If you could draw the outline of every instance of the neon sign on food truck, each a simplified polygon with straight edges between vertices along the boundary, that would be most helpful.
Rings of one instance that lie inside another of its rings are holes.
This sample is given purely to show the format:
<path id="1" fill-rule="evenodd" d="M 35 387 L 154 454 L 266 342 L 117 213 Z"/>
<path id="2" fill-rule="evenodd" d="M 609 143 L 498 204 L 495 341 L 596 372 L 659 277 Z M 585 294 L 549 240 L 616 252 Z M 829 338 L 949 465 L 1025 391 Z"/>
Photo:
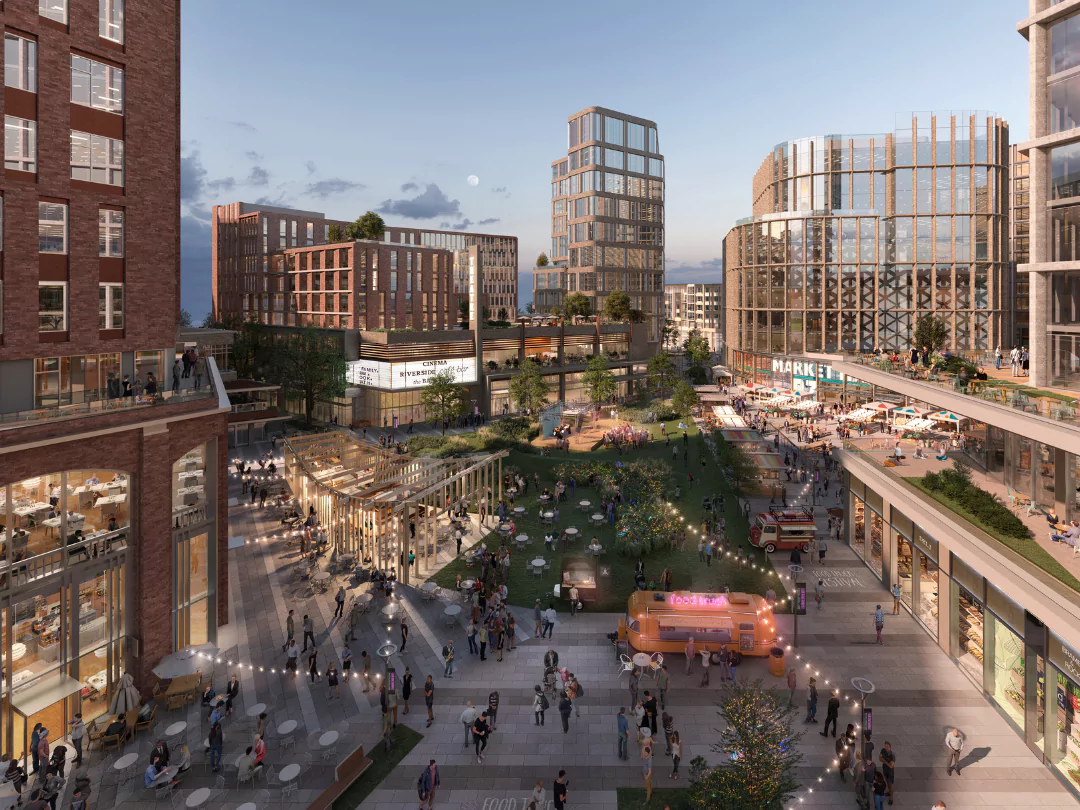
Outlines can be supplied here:
<path id="1" fill-rule="evenodd" d="M 727 609 L 729 605 L 727 597 L 723 595 L 712 596 L 699 594 L 684 595 L 672 593 L 666 598 L 669 604 L 675 606 L 688 606 L 722 608 Z"/>

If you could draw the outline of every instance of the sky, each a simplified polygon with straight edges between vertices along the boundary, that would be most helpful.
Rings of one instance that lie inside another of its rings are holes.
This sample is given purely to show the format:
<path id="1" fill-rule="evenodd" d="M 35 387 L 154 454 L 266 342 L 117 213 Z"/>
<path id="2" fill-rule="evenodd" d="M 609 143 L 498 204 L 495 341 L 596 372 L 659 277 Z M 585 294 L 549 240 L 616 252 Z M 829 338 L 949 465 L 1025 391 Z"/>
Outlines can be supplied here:
<path id="1" fill-rule="evenodd" d="M 550 162 L 566 154 L 568 116 L 590 105 L 602 106 L 655 121 L 666 164 L 666 269 L 668 282 L 719 282 L 723 239 L 736 220 L 750 213 L 752 175 L 775 144 L 804 136 L 892 132 L 897 112 L 980 108 L 997 113 L 1009 123 L 1013 143 L 1027 134 L 1027 43 L 1015 30 L 1027 11 L 1027 0 L 906 0 L 897 3 L 860 0 L 775 0 L 769 3 L 728 2 L 516 2 L 400 0 L 389 4 L 344 0 L 185 0 L 182 9 L 182 304 L 198 324 L 210 307 L 210 206 L 241 200 L 291 206 L 346 220 L 375 209 L 391 224 L 517 235 L 522 269 L 550 246 Z M 531 299 L 531 273 L 519 276 L 521 306 Z"/>

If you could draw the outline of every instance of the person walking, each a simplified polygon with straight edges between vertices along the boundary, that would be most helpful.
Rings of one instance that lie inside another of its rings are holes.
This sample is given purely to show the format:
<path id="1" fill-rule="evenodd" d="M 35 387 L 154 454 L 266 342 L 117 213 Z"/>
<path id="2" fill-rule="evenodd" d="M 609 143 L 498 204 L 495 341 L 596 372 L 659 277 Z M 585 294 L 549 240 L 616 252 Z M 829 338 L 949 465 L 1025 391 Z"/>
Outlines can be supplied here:
<path id="1" fill-rule="evenodd" d="M 895 769 L 896 757 L 891 747 L 891 743 L 886 741 L 879 753 L 879 758 L 881 765 L 881 774 L 885 783 L 888 797 L 888 804 L 892 806 L 894 799 L 894 791 Z M 877 810 L 882 810 L 879 804 Z"/>
<path id="2" fill-rule="evenodd" d="M 874 621 L 876 633 L 876 643 L 879 645 L 883 645 L 882 632 L 884 624 L 884 615 L 880 604 L 878 604 L 874 613 Z"/>
<path id="3" fill-rule="evenodd" d="M 794 696 L 797 688 L 797 680 L 796 671 L 794 667 L 788 669 L 786 680 L 787 686 L 789 690 L 789 698 L 788 707 L 793 705 Z"/>
<path id="4" fill-rule="evenodd" d="M 678 731 L 673 731 L 671 735 L 670 744 L 670 754 L 672 758 L 673 765 L 673 769 L 669 777 L 677 780 L 679 776 L 678 771 L 680 762 L 682 758 L 682 753 L 681 740 Z"/>
<path id="5" fill-rule="evenodd" d="M 652 770 L 653 748 L 653 741 L 651 736 L 646 735 L 642 737 L 641 744 L 642 771 L 646 794 L 646 804 L 651 801 L 652 787 Z"/>
<path id="6" fill-rule="evenodd" d="M 630 672 L 628 684 L 631 698 L 630 705 L 632 706 L 636 705 L 638 698 L 640 677 L 638 668 L 634 665 Z"/>
<path id="7" fill-rule="evenodd" d="M 356 630 L 359 626 L 361 622 L 363 609 L 361 603 L 354 601 L 349 617 L 349 626 L 345 637 L 345 641 L 356 640 Z"/>
<path id="8" fill-rule="evenodd" d="M 674 732 L 673 717 L 664 710 L 661 719 L 661 725 L 665 738 L 667 755 L 671 755 L 671 745 L 672 735 Z"/>
<path id="9" fill-rule="evenodd" d="M 296 643 L 294 638 L 289 643 L 286 652 L 287 658 L 286 665 L 286 669 L 295 673 L 298 671 L 298 660 L 301 652 L 299 647 Z"/>
<path id="10" fill-rule="evenodd" d="M 565 770 L 560 770 L 553 786 L 553 800 L 554 810 L 565 810 L 565 805 L 568 795 L 568 781 Z"/>
<path id="11" fill-rule="evenodd" d="M 436 790 L 441 785 L 439 772 L 437 767 L 436 760 L 431 759 L 428 766 L 421 775 L 418 781 L 418 790 L 421 810 L 426 807 L 429 810 L 433 809 Z"/>
<path id="12" fill-rule="evenodd" d="M 650 690 L 644 692 L 645 697 L 643 703 L 648 721 L 649 728 L 654 738 L 657 733 L 657 701 L 655 697 L 651 695 Z"/>
<path id="13" fill-rule="evenodd" d="M 413 689 L 413 677 L 409 668 L 406 667 L 402 680 L 402 700 L 404 704 L 404 710 L 403 714 L 409 714 L 409 702 Z"/>
<path id="14" fill-rule="evenodd" d="M 473 722 L 472 729 L 474 748 L 478 764 L 482 763 L 487 743 L 487 739 L 491 730 L 488 723 L 488 714 L 485 710 Z"/>
<path id="15" fill-rule="evenodd" d="M 481 661 L 486 661 L 486 651 L 488 643 L 488 627 L 482 621 L 478 629 L 479 643 L 479 652 Z"/>
<path id="16" fill-rule="evenodd" d="M 817 541 L 818 561 L 819 565 L 824 565 L 827 546 L 827 540 L 826 535 L 823 534 Z M 825 480 L 826 491 L 827 491 L 828 479 Z"/>
<path id="17" fill-rule="evenodd" d="M 665 697 L 670 684 L 670 678 L 666 664 L 662 664 L 659 672 L 657 676 L 657 685 L 659 693 L 659 699 L 661 711 L 665 708 Z"/>
<path id="18" fill-rule="evenodd" d="M 540 599 L 536 598 L 533 610 L 534 624 L 534 636 L 542 636 L 542 612 Z"/>
<path id="19" fill-rule="evenodd" d="M 219 720 L 212 725 L 207 737 L 209 752 L 209 761 L 213 772 L 220 772 L 223 742 L 223 734 Z"/>
<path id="20" fill-rule="evenodd" d="M 294 610 L 290 609 L 288 612 L 286 622 L 286 639 L 282 649 L 283 653 L 293 641 L 295 633 Z"/>
<path id="21" fill-rule="evenodd" d="M 807 690 L 807 715 L 803 723 L 817 723 L 816 716 L 818 698 L 818 694 L 816 684 L 816 678 L 812 677 L 809 680 Z"/>
<path id="22" fill-rule="evenodd" d="M 823 580 L 819 579 L 815 586 L 815 599 L 818 611 L 820 610 L 824 599 L 824 587 Z"/>
<path id="23" fill-rule="evenodd" d="M 685 647 L 686 665 L 686 674 L 689 675 L 691 674 L 692 665 L 696 655 L 693 637 L 689 637 Z"/>
<path id="24" fill-rule="evenodd" d="M 564 734 L 569 732 L 569 719 L 573 708 L 572 703 L 565 691 L 561 691 L 558 708 L 560 715 Z"/>
<path id="25" fill-rule="evenodd" d="M 433 707 L 434 685 L 432 675 L 428 674 L 425 681 L 423 690 L 428 717 L 426 727 L 430 727 L 434 721 Z"/>
<path id="26" fill-rule="evenodd" d="M 308 669 L 311 681 L 311 683 L 315 683 L 317 679 L 321 682 L 321 675 L 318 670 L 318 666 L 317 659 L 318 651 L 317 647 L 313 646 L 309 655 Z"/>
<path id="27" fill-rule="evenodd" d="M 333 618 L 343 618 L 345 600 L 346 598 L 346 592 L 344 586 L 341 586 L 335 597 L 336 606 Z"/>
<path id="28" fill-rule="evenodd" d="M 171 390 L 176 391 L 180 389 L 181 369 L 181 365 L 180 360 L 175 360 L 172 369 L 172 383 Z"/>
<path id="29" fill-rule="evenodd" d="M 888 787 L 886 779 L 882 772 L 879 769 L 875 774 L 873 783 L 871 787 L 875 808 L 875 810 L 884 810 L 886 796 L 888 791 Z M 893 800 L 890 799 L 890 805 Z"/>
<path id="30" fill-rule="evenodd" d="M 448 640 L 442 650 L 442 654 L 445 667 L 444 670 L 444 678 L 453 678 L 453 673 L 454 649 L 452 640 Z"/>
<path id="31" fill-rule="evenodd" d="M 309 615 L 305 614 L 303 618 L 303 645 L 302 652 L 306 652 L 308 648 L 308 642 L 310 638 L 312 647 L 316 646 L 313 631 L 313 620 Z"/>
<path id="32" fill-rule="evenodd" d="M 619 759 L 624 760 L 628 759 L 629 722 L 626 716 L 626 712 L 625 707 L 620 707 L 617 717 L 617 754 Z"/>
<path id="33" fill-rule="evenodd" d="M 366 650 L 362 650 L 361 655 L 361 676 L 364 682 L 363 692 L 369 692 L 373 687 L 371 679 L 371 659 Z"/>
<path id="34" fill-rule="evenodd" d="M 945 742 L 948 755 L 947 770 L 947 775 L 951 775 L 954 767 L 958 776 L 961 772 L 960 759 L 965 742 L 958 729 L 954 728 L 946 735 Z"/>
<path id="35" fill-rule="evenodd" d="M 898 582 L 893 584 L 890 590 L 893 598 L 893 615 L 898 615 L 901 611 L 901 606 L 902 590 L 901 586 Z"/>
<path id="36" fill-rule="evenodd" d="M 543 726 L 545 717 L 544 714 L 549 706 L 546 695 L 544 695 L 541 685 L 535 685 L 532 705 L 534 713 L 534 725 Z"/>
<path id="37" fill-rule="evenodd" d="M 737 649 L 732 649 L 728 655 L 728 672 L 732 685 L 737 685 L 737 680 L 736 676 L 737 668 L 741 663 L 742 659 L 742 653 Z"/>
<path id="38" fill-rule="evenodd" d="M 334 663 L 331 662 L 326 671 L 329 692 L 328 699 L 331 698 L 338 697 L 339 679 L 339 674 Z"/>
<path id="39" fill-rule="evenodd" d="M 709 647 L 706 644 L 701 651 L 702 667 L 702 678 L 699 686 L 704 687 L 709 685 L 709 677 L 710 655 Z"/>
<path id="40" fill-rule="evenodd" d="M 489 693 L 488 708 L 485 713 L 492 731 L 497 730 L 497 717 L 500 701 L 500 696 L 498 690 Z"/>
<path id="41" fill-rule="evenodd" d="M 848 733 L 839 737 L 834 745 L 836 756 L 836 761 L 839 773 L 842 783 L 846 783 L 846 772 L 850 768 L 852 748 L 848 741 Z"/>
<path id="42" fill-rule="evenodd" d="M 470 737 L 473 724 L 477 718 L 477 713 L 473 705 L 472 701 L 467 701 L 465 708 L 459 718 L 464 728 L 465 735 L 464 746 L 468 747 L 470 743 Z"/>
<path id="43" fill-rule="evenodd" d="M 827 714 L 824 729 L 821 733 L 821 736 L 828 736 L 830 721 L 833 728 L 832 736 L 836 738 L 836 732 L 840 702 L 838 690 L 834 689 L 831 693 L 827 706 Z"/>

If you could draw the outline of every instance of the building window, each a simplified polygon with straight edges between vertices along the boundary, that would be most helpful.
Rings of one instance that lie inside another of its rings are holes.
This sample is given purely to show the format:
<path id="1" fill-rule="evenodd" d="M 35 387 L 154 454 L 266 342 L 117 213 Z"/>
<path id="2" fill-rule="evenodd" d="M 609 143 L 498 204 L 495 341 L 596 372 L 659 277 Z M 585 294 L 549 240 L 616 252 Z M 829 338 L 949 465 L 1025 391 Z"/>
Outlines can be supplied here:
<path id="1" fill-rule="evenodd" d="M 68 205 L 63 203 L 39 202 L 39 252 L 48 253 L 67 254 L 67 225 Z"/>
<path id="2" fill-rule="evenodd" d="M 624 123 L 621 119 L 605 117 L 604 121 L 605 127 L 605 141 L 610 144 L 621 146 L 623 145 L 623 139 Z"/>
<path id="3" fill-rule="evenodd" d="M 11 116 L 5 116 L 5 168 L 30 172 L 36 172 L 36 122 Z"/>
<path id="4" fill-rule="evenodd" d="M 124 9 L 124 0 L 99 0 L 99 35 L 103 38 L 111 40 L 122 44 L 124 40 L 124 23 L 123 19 Z"/>
<path id="5" fill-rule="evenodd" d="M 39 282 L 39 332 L 49 332 L 66 331 L 67 327 L 66 312 L 67 284 L 62 282 Z"/>
<path id="6" fill-rule="evenodd" d="M 124 78 L 122 69 L 86 58 L 71 54 L 71 102 L 119 114 L 123 114 Z"/>
<path id="7" fill-rule="evenodd" d="M 117 283 L 100 283 L 99 288 L 99 329 L 123 329 L 123 303 L 124 295 L 123 284 Z"/>
<path id="8" fill-rule="evenodd" d="M 67 12 L 68 0 L 39 0 L 39 15 L 55 21 L 65 25 L 67 24 Z"/>
<path id="9" fill-rule="evenodd" d="M 308 245 L 314 245 L 314 224 L 310 222 L 306 224 L 306 237 Z"/>
<path id="10" fill-rule="evenodd" d="M 10 34 L 5 34 L 5 85 L 36 94 L 36 42 Z"/>
<path id="11" fill-rule="evenodd" d="M 124 141 L 75 131 L 71 131 L 71 178 L 86 181 L 123 187 L 124 182 L 123 173 Z"/>
<path id="12" fill-rule="evenodd" d="M 124 212 L 110 209 L 99 209 L 99 257 L 122 257 L 124 253 Z"/>

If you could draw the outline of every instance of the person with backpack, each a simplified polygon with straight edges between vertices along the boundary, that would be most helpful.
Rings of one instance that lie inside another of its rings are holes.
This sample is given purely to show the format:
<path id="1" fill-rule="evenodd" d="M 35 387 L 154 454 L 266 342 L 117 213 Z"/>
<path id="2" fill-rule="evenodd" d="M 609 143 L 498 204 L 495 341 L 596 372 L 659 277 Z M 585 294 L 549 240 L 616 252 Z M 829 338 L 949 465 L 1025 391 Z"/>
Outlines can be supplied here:
<path id="1" fill-rule="evenodd" d="M 417 785 L 421 810 L 426 806 L 430 810 L 434 805 L 434 801 L 436 790 L 441 784 L 438 770 L 435 759 L 431 759 L 428 767 L 424 769 L 418 780 Z"/>
<path id="2" fill-rule="evenodd" d="M 580 717 L 579 704 L 580 698 L 584 697 L 584 691 L 580 684 L 573 673 L 569 673 L 569 682 L 567 686 L 567 694 L 573 705 L 576 718 Z"/>
<path id="3" fill-rule="evenodd" d="M 560 693 L 560 700 L 558 708 L 561 718 L 564 734 L 569 732 L 569 719 L 573 709 L 573 705 L 566 692 L 564 691 Z"/>
<path id="4" fill-rule="evenodd" d="M 549 702 L 540 685 L 536 685 L 533 701 L 533 706 L 535 721 L 535 725 L 544 726 L 544 713 L 549 707 Z"/>

